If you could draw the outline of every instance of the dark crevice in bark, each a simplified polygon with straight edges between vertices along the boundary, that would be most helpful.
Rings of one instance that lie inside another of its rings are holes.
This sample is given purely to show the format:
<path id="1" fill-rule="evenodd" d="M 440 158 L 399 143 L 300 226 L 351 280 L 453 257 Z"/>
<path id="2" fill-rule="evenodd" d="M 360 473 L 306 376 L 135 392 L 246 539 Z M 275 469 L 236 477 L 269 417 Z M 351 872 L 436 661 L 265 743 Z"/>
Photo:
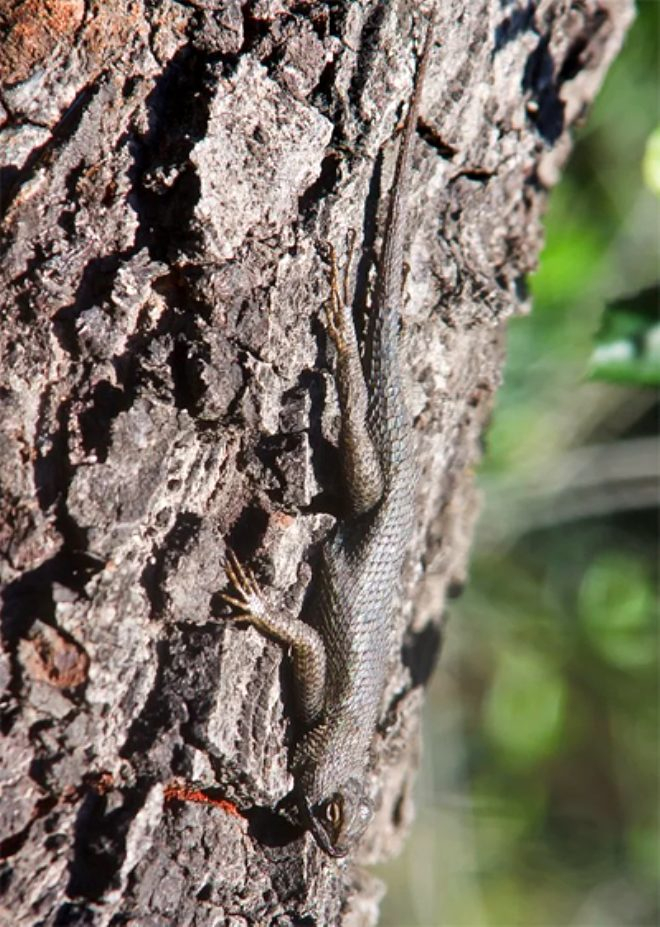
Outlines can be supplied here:
<path id="1" fill-rule="evenodd" d="M 323 161 L 317 180 L 307 188 L 299 199 L 299 214 L 302 218 L 303 225 L 310 223 L 316 218 L 320 205 L 327 196 L 332 193 L 336 186 L 339 175 L 340 158 L 336 152 L 331 152 Z"/>
<path id="2" fill-rule="evenodd" d="M 94 901 L 101 899 L 105 893 L 118 885 L 118 873 L 126 851 L 126 837 L 131 824 L 144 802 L 147 788 L 143 785 L 124 792 L 116 791 L 108 795 L 100 795 L 90 790 L 83 801 L 76 818 L 72 860 L 69 865 L 69 879 L 65 893 L 72 898 L 84 898 Z"/>
<path id="3" fill-rule="evenodd" d="M 547 35 L 539 39 L 536 47 L 529 55 L 526 62 L 522 82 L 523 91 L 530 91 L 537 107 L 533 110 L 527 107 L 528 116 L 545 142 L 551 145 L 555 143 L 564 130 L 564 104 L 559 95 L 560 84 L 555 75 L 555 62 L 549 47 L 550 39 Z"/>
<path id="4" fill-rule="evenodd" d="M 20 831 L 0 839 L 0 859 L 5 860 L 20 852 L 28 839 L 33 825 L 36 820 L 47 815 L 57 805 L 57 799 L 53 796 L 46 796 L 36 802 L 32 818 L 26 826 Z M 2 888 L 0 884 L 0 893 Z"/>
<path id="5" fill-rule="evenodd" d="M 93 98 L 99 91 L 106 78 L 106 74 L 100 74 L 88 85 L 79 90 L 74 99 L 51 129 L 50 138 L 42 145 L 34 149 L 20 169 L 6 168 L 7 174 L 0 170 L 0 219 L 6 214 L 15 198 L 22 188 L 34 174 L 35 170 L 42 166 L 54 149 L 66 143 L 76 132 L 85 113 Z M 0 253 L 6 244 L 5 239 L 0 235 Z"/>
<path id="6" fill-rule="evenodd" d="M 95 454 L 97 460 L 102 463 L 106 461 L 111 443 L 111 424 L 121 412 L 126 411 L 131 405 L 130 397 L 121 389 L 115 386 L 106 380 L 101 380 L 94 385 L 91 402 L 84 411 L 80 413 L 78 419 L 84 451 L 88 454 Z"/>
<path id="7" fill-rule="evenodd" d="M 55 315 L 54 331 L 63 349 L 69 353 L 74 360 L 79 360 L 82 355 L 79 333 L 75 322 L 86 310 L 109 301 L 116 279 L 117 273 L 121 266 L 136 253 L 132 248 L 122 253 L 108 254 L 91 259 L 85 266 L 73 302 L 59 310 Z"/>
<path id="8" fill-rule="evenodd" d="M 368 76 L 373 70 L 373 62 L 379 52 L 379 46 L 378 39 L 382 30 L 384 21 L 388 11 L 386 4 L 376 4 L 367 15 L 361 29 L 356 58 L 348 91 L 348 97 L 353 103 L 357 113 L 360 109 L 360 102 Z M 343 33 L 344 25 L 343 21 L 336 27 L 339 34 Z"/>
<path id="9" fill-rule="evenodd" d="M 401 656 L 403 664 L 409 670 L 411 677 L 412 687 L 425 686 L 429 680 L 438 661 L 443 641 L 443 632 L 441 627 L 434 623 L 429 622 L 421 631 L 408 634 L 403 646 Z"/>
<path id="10" fill-rule="evenodd" d="M 132 202 L 139 218 L 133 253 L 146 248 L 153 260 L 166 263 L 187 253 L 195 253 L 199 246 L 199 233 L 195 230 L 194 209 L 200 195 L 199 179 L 189 161 L 189 155 L 193 147 L 205 134 L 208 122 L 211 85 L 208 57 L 188 46 L 178 52 L 165 69 L 145 102 L 149 116 L 149 127 L 146 135 L 133 134 L 134 165 L 130 173 L 133 191 Z M 169 280 L 175 281 L 179 307 L 196 304 L 185 268 L 178 262 L 176 279 L 171 274 Z"/>
<path id="11" fill-rule="evenodd" d="M 2 595 L 2 607 L 0 611 L 0 618 L 3 638 L 9 643 L 13 644 L 28 633 L 32 625 L 37 619 L 54 624 L 53 584 L 57 583 L 84 596 L 84 587 L 91 577 L 102 568 L 102 564 L 82 551 L 76 552 L 76 546 L 66 545 L 52 557 L 46 560 L 34 569 L 23 573 L 19 578 L 5 586 Z"/>
<path id="12" fill-rule="evenodd" d="M 143 776 L 151 771 L 148 759 L 150 749 L 163 731 L 168 730 L 175 720 L 168 699 L 164 697 L 169 666 L 171 661 L 171 640 L 163 640 L 158 642 L 155 648 L 157 667 L 150 693 L 142 709 L 130 726 L 123 744 L 119 751 L 119 757 L 131 760 Z"/>
<path id="13" fill-rule="evenodd" d="M 234 524 L 228 537 L 229 544 L 242 561 L 249 562 L 260 545 L 262 536 L 268 525 L 268 517 L 259 506 L 253 505 L 244 509 L 239 520 Z"/>
<path id="14" fill-rule="evenodd" d="M 95 922 L 95 915 L 94 911 L 83 903 L 76 903 L 66 902 L 57 909 L 53 923 L 55 927 L 91 927 Z M 127 923 L 123 919 L 116 922 L 119 923 Z"/>
<path id="15" fill-rule="evenodd" d="M 180 555 L 188 549 L 191 543 L 198 537 L 202 524 L 202 520 L 197 514 L 189 512 L 182 512 L 177 514 L 173 527 L 169 531 L 144 569 L 141 576 L 141 582 L 150 602 L 150 613 L 152 618 L 157 618 L 167 613 L 168 604 L 163 588 L 163 581 L 167 571 L 175 570 L 177 561 Z"/>
<path id="16" fill-rule="evenodd" d="M 447 160 L 451 161 L 458 153 L 457 149 L 443 140 L 429 125 L 425 124 L 421 119 L 418 125 L 418 132 L 420 136 L 438 155 Z"/>
<path id="17" fill-rule="evenodd" d="M 529 30 L 533 24 L 537 6 L 536 0 L 529 0 L 526 6 L 515 8 L 510 14 L 506 15 L 496 27 L 494 37 L 494 54 L 500 51 L 508 44 Z"/>

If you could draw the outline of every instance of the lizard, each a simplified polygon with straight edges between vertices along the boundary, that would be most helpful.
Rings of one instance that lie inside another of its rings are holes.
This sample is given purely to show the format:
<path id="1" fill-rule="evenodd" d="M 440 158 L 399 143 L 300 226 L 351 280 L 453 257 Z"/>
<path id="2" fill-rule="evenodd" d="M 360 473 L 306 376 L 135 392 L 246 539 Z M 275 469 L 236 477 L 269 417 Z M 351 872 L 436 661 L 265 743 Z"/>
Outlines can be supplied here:
<path id="1" fill-rule="evenodd" d="M 304 826 L 310 829 L 321 849 L 333 857 L 345 856 L 362 837 L 375 811 L 365 789 L 372 744 L 377 727 L 392 645 L 395 594 L 414 525 L 416 473 L 412 420 L 404 399 L 399 349 L 404 243 L 413 144 L 423 85 L 433 42 L 433 22 L 429 24 L 401 136 L 378 264 L 373 304 L 368 317 L 362 355 L 348 298 L 348 263 L 341 292 L 335 250 L 330 246 L 330 297 L 326 306 L 326 331 L 336 350 L 335 374 L 341 417 L 339 446 L 349 510 L 323 543 L 309 615 L 313 623 L 270 608 L 252 571 L 227 547 L 226 573 L 233 591 L 220 594 L 233 610 L 233 617 L 247 622 L 290 649 L 299 711 L 304 730 L 294 749 L 291 765 L 295 795 Z"/>

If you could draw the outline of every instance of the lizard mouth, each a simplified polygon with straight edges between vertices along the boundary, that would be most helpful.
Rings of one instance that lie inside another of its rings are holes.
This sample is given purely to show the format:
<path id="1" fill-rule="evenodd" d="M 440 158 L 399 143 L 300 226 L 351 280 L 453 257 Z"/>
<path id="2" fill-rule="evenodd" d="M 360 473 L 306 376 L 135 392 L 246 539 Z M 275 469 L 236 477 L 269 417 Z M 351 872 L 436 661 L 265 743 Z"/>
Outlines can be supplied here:
<path id="1" fill-rule="evenodd" d="M 346 856 L 349 851 L 348 847 L 336 845 L 332 843 L 330 836 L 315 816 L 305 796 L 301 794 L 299 797 L 299 803 L 305 822 L 308 826 L 321 849 L 333 858 L 341 858 Z"/>

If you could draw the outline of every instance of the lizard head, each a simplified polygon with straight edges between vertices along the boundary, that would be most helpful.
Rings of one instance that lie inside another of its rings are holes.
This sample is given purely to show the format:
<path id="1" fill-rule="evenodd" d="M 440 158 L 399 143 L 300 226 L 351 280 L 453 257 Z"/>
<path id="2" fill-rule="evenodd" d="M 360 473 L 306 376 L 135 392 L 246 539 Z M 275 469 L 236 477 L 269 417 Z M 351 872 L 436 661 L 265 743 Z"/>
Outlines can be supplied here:
<path id="1" fill-rule="evenodd" d="M 373 815 L 373 805 L 365 794 L 362 784 L 355 778 L 350 778 L 331 794 L 316 801 L 301 790 L 299 797 L 299 804 L 304 818 L 321 849 L 333 857 L 344 857 L 364 833 Z"/>

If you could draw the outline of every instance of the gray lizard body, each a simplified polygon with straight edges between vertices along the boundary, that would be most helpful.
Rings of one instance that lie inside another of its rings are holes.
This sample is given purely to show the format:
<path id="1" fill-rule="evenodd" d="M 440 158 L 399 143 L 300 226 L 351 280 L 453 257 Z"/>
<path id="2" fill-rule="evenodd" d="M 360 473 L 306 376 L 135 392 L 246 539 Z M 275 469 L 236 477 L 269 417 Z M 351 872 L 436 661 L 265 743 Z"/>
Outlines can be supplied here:
<path id="1" fill-rule="evenodd" d="M 300 712 L 306 730 L 296 747 L 292 766 L 299 805 L 304 818 L 323 850 L 334 856 L 345 855 L 364 832 L 373 814 L 365 783 L 392 650 L 393 609 L 402 567 L 413 528 L 416 470 L 411 418 L 405 404 L 399 358 L 399 332 L 407 198 L 413 142 L 423 82 L 432 44 L 432 27 L 429 26 L 401 139 L 378 270 L 376 291 L 364 343 L 364 355 L 361 359 L 352 314 L 338 285 L 335 254 L 331 249 L 331 297 L 327 311 L 327 329 L 337 351 L 337 382 L 341 413 L 340 451 L 350 510 L 324 544 L 310 611 L 311 623 L 270 611 L 251 572 L 243 568 L 230 551 L 227 570 L 236 594 L 223 596 L 244 619 L 291 648 Z"/>

